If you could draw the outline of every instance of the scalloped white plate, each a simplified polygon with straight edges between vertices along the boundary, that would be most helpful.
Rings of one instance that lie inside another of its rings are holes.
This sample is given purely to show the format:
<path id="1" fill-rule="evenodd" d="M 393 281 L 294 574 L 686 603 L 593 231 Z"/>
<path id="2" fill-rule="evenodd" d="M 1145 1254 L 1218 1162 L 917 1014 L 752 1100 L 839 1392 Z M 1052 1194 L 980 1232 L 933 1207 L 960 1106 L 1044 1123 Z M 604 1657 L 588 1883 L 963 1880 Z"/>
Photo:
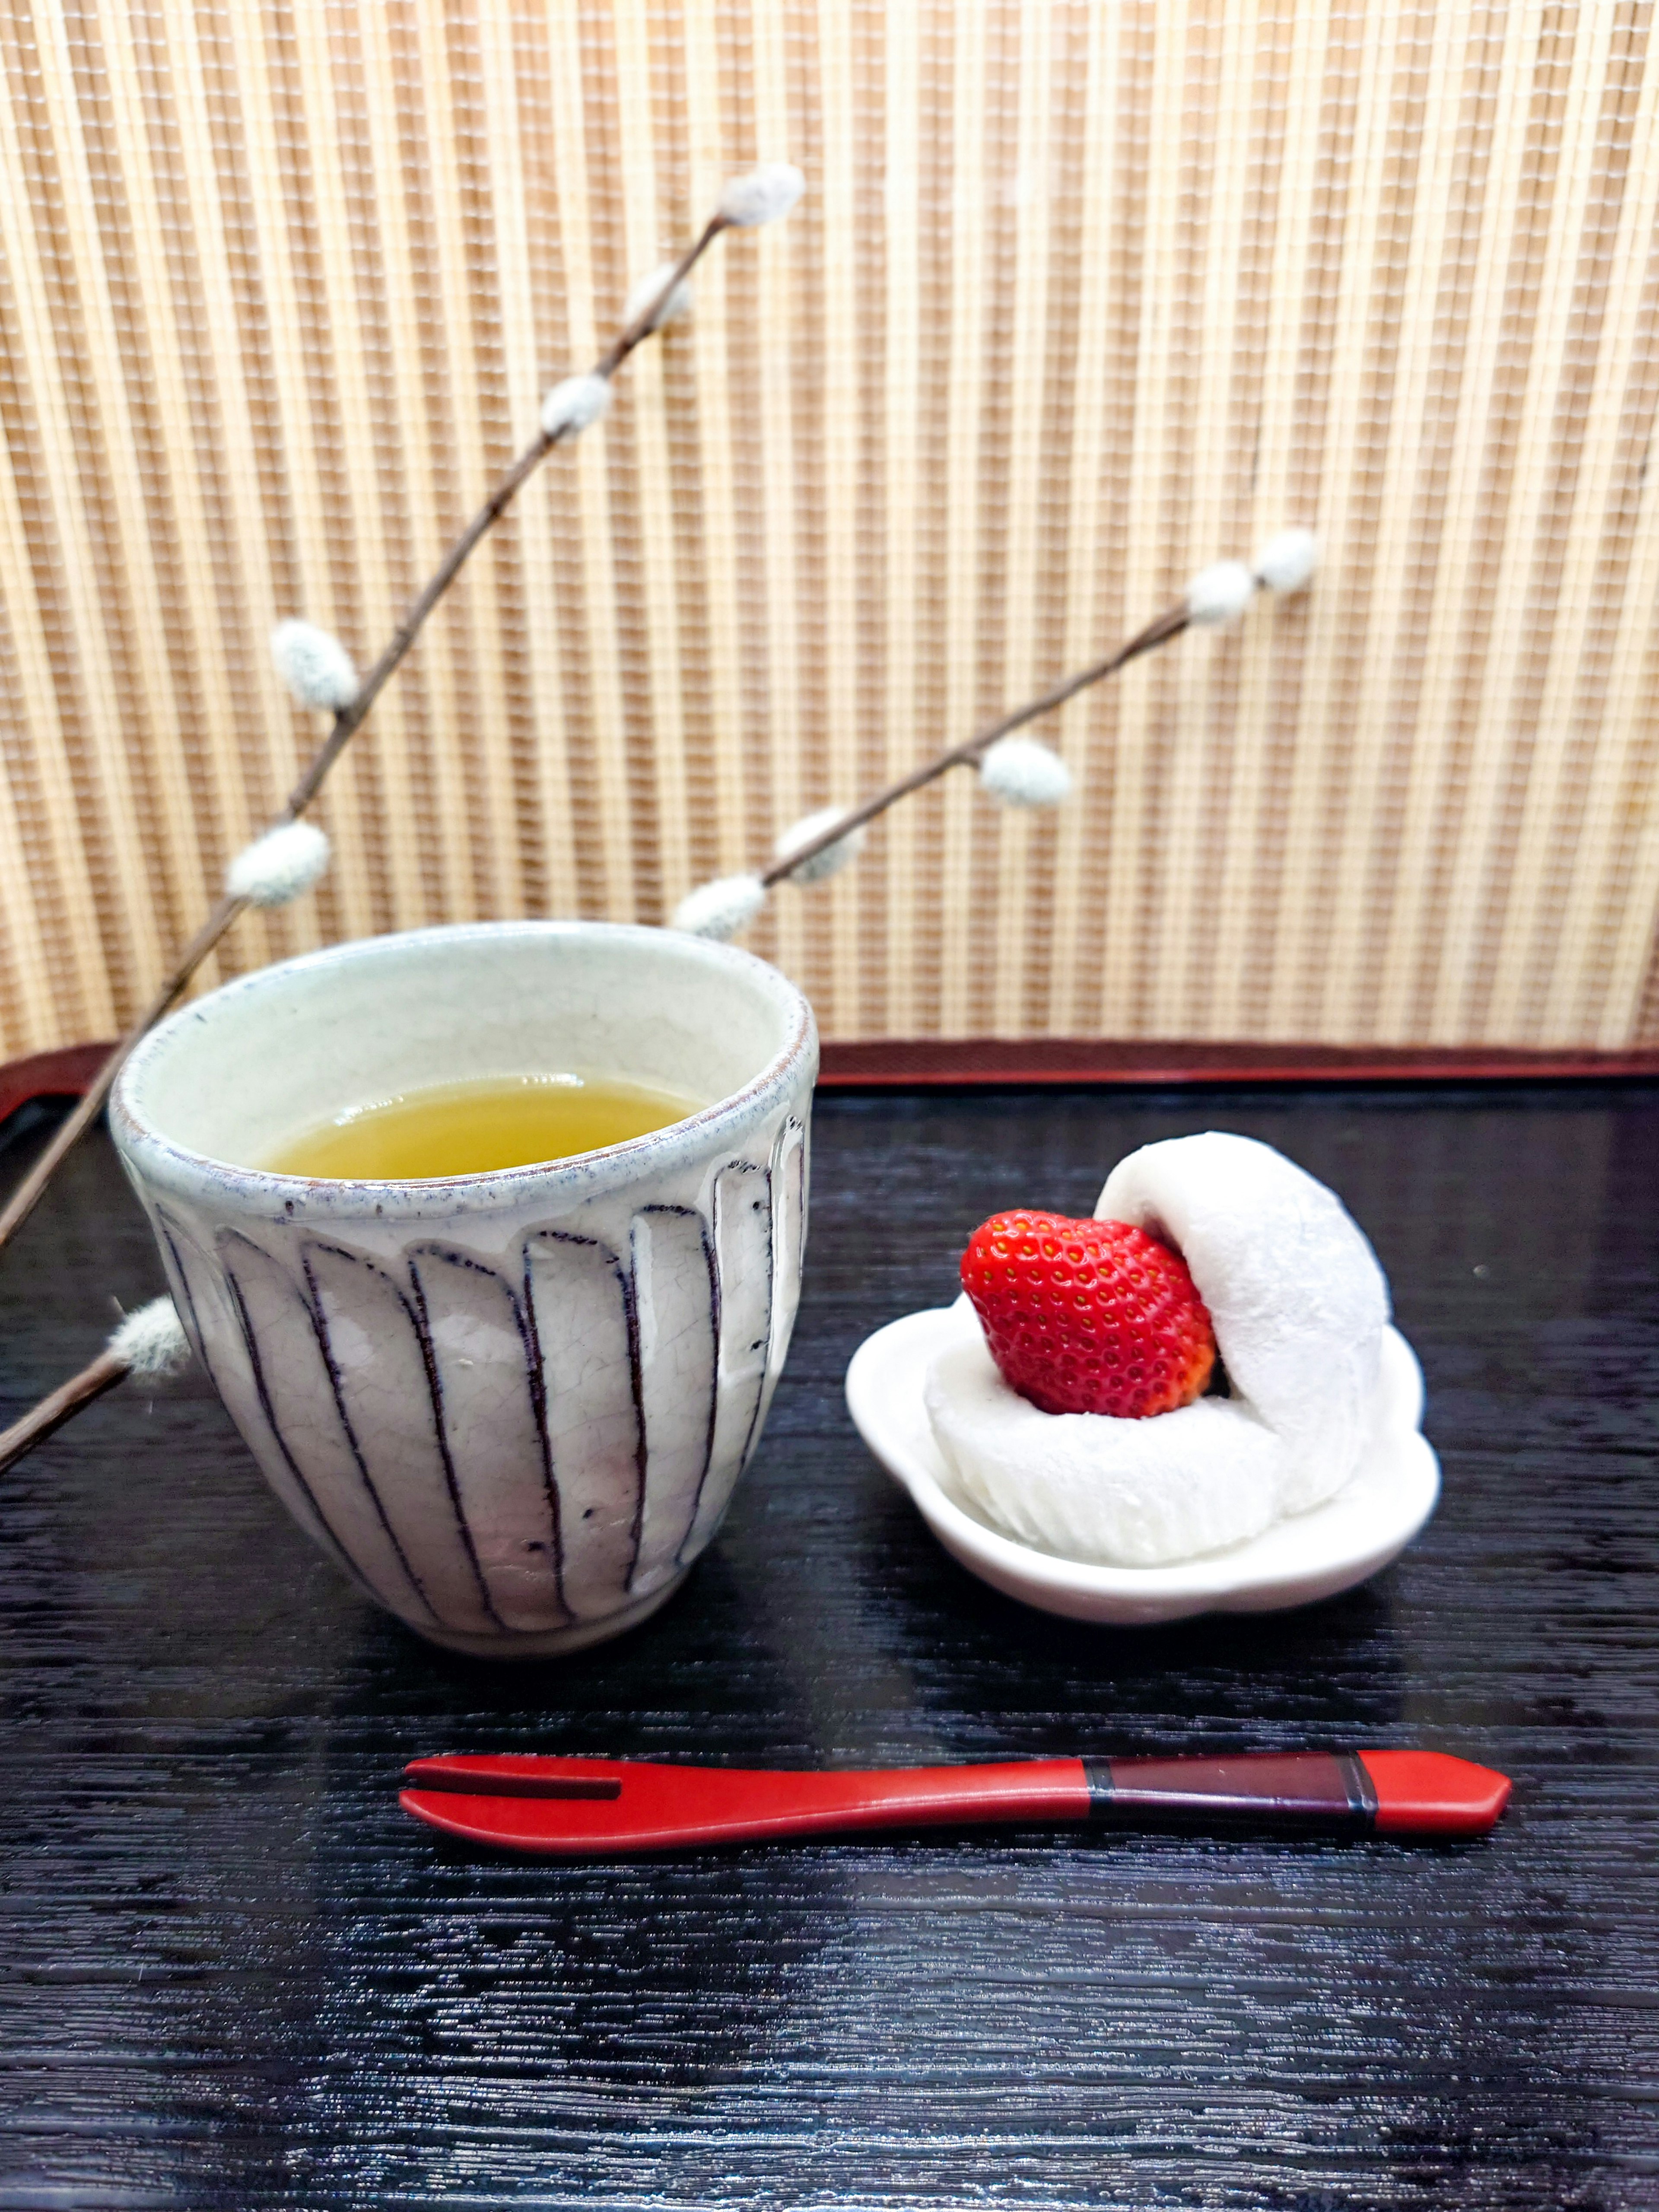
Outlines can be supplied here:
<path id="1" fill-rule="evenodd" d="M 1052 1613 L 1104 1624 L 1146 1626 L 1206 1613 L 1272 1611 L 1303 1606 L 1356 1586 L 1394 1560 L 1431 1517 L 1439 1495 L 1437 1457 L 1419 1429 L 1423 1408 L 1423 1377 L 1413 1352 L 1395 1329 L 1386 1331 L 1382 1362 L 1384 1412 L 1373 1447 L 1350 1483 L 1327 1504 L 1279 1522 L 1249 1541 L 1176 1565 L 1152 1568 L 1113 1567 L 1073 1562 L 1028 1547 L 986 1525 L 957 1504 L 942 1485 L 945 1471 L 925 1411 L 922 1387 L 933 1357 L 977 1325 L 971 1314 L 950 1307 L 909 1315 L 886 1326 L 865 1340 L 849 1364 L 845 1386 L 852 1417 L 872 1452 L 906 1490 L 945 1549 L 982 1580 L 1018 1600 Z"/>

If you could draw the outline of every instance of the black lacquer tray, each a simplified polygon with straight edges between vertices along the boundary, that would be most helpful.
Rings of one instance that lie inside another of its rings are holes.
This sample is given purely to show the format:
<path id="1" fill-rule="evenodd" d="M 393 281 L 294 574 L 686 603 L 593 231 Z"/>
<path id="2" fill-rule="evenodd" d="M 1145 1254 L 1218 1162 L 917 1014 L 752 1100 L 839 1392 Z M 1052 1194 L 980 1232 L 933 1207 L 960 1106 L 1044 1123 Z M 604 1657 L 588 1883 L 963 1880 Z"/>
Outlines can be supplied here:
<path id="1" fill-rule="evenodd" d="M 283 1517 L 204 1385 L 117 1394 L 0 1482 L 6 1839 L 0 1917 L 0 2207 L 750 2206 L 1617 2209 L 1659 2206 L 1659 1085 L 845 1095 L 820 1098 L 805 1304 L 769 1434 L 721 1537 L 669 1609 L 623 1642 L 573 1659 L 506 1670 L 436 1653 L 367 1607 Z M 858 1444 L 840 1397 L 846 1358 L 871 1328 L 951 1294 L 954 1255 L 977 1219 L 1014 1202 L 1088 1212 L 1108 1165 L 1134 1144 L 1209 1126 L 1266 1137 L 1340 1189 L 1376 1243 L 1426 1375 L 1446 1496 L 1425 1538 L 1372 1586 L 1304 1613 L 1113 1633 L 1024 1613 L 954 1567 Z M 553 1868 L 449 1850 L 395 1811 L 398 1768 L 419 1750 L 541 1749 L 787 1765 L 1304 1745 L 1453 1749 L 1516 1777 L 1515 1803 L 1488 1842 L 1451 1847 L 1020 1831 L 780 1846 L 625 1864 Z M 145 1231 L 102 1136 L 88 1144 L 0 1269 L 4 1421 L 91 1355 L 112 1312 L 161 1287 Z M 0 1174 L 16 1173 L 55 1110 L 31 1106 L 9 1125 Z"/>

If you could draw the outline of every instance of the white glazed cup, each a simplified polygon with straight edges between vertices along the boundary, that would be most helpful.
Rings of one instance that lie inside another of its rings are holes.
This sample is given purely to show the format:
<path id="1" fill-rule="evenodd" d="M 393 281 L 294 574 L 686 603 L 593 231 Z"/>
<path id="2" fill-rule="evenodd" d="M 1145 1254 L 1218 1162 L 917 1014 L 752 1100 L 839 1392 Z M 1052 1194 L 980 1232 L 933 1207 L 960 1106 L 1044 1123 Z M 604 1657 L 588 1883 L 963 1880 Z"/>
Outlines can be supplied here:
<path id="1" fill-rule="evenodd" d="M 761 1431 L 796 1314 L 806 1212 L 808 1126 L 817 1047 L 811 1008 L 781 975 L 744 951 L 670 932 L 608 924 L 527 921 L 442 927 L 355 942 L 254 972 L 179 1010 L 142 1042 L 121 1073 L 110 1108 L 114 1141 L 155 1231 L 182 1321 L 241 1434 L 289 1510 L 371 1597 L 431 1640 L 474 1655 L 533 1656 L 573 1650 L 620 1632 L 662 1605 L 714 1534 Z M 310 1180 L 257 1167 L 288 1139 L 343 1110 L 422 1083 L 588 1067 L 715 1103 L 669 1128 L 561 1162 L 441 1181 Z"/>

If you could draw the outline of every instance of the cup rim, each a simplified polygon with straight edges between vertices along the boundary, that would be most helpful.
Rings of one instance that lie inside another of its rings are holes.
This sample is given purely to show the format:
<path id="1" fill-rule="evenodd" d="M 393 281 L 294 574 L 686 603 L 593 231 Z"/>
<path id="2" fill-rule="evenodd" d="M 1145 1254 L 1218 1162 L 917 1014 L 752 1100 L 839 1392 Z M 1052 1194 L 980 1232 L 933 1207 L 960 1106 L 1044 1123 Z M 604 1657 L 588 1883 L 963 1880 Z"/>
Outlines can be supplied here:
<path id="1" fill-rule="evenodd" d="M 355 939 L 252 969 L 176 1009 L 147 1033 L 123 1063 L 112 1088 L 108 1115 L 118 1150 L 164 1184 L 199 1188 L 204 1180 L 243 1200 L 275 1204 L 289 1219 L 308 1214 L 494 1212 L 535 1189 L 580 1196 L 621 1179 L 613 1172 L 665 1164 L 670 1152 L 694 1146 L 753 1114 L 789 1085 L 805 1058 L 816 1058 L 816 1028 L 809 1000 L 778 969 L 742 948 L 663 927 L 599 921 L 522 919 L 435 925 Z M 141 1094 L 146 1072 L 179 1032 L 198 1019 L 205 1007 L 268 988 L 278 976 L 317 973 L 374 957 L 382 948 L 507 939 L 637 940 L 659 951 L 667 945 L 692 963 L 746 975 L 790 1020 L 784 1043 L 746 1085 L 675 1122 L 616 1144 L 550 1161 L 433 1179 L 313 1178 L 246 1166 L 185 1146 L 166 1133 L 143 1110 Z"/>

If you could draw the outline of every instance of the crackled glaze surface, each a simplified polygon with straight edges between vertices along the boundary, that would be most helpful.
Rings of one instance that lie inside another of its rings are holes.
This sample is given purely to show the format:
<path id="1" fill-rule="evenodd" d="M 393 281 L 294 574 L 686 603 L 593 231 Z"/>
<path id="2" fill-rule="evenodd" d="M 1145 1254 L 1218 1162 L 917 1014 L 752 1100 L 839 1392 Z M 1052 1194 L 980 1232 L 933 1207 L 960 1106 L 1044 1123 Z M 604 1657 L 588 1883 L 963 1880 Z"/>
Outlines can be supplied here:
<path id="1" fill-rule="evenodd" d="M 745 955 L 605 926 L 514 925 L 375 941 L 247 979 L 166 1024 L 124 1078 L 112 1121 L 125 1164 L 149 1215 L 185 1328 L 243 1436 L 295 1518 L 377 1601 L 434 1640 L 484 1654 L 556 1651 L 613 1634 L 661 1604 L 713 1534 L 758 1439 L 793 1325 L 805 1228 L 809 1104 L 815 1061 L 810 1015 L 787 984 Z M 270 1017 L 273 1053 L 292 1089 L 296 1054 L 325 1096 L 333 1077 L 328 1040 L 347 1029 L 356 1069 L 384 1064 L 397 1084 L 410 1006 L 438 994 L 467 1055 L 518 1052 L 526 1066 L 556 1031 L 567 1060 L 596 1064 L 614 1033 L 647 1033 L 658 1074 L 673 1057 L 671 1018 L 691 1020 L 699 988 L 731 1042 L 727 1063 L 682 1054 L 682 1079 L 732 1086 L 714 1107 L 646 1139 L 545 1167 L 425 1183 L 313 1182 L 218 1160 L 191 1145 L 234 1143 L 244 1117 L 265 1109 L 245 1049 Z M 568 1044 L 598 1001 L 608 1026 L 586 1055 Z M 611 965 L 594 990 L 580 980 L 588 957 Z M 767 1042 L 777 1048 L 757 1069 L 746 1065 Z"/>

